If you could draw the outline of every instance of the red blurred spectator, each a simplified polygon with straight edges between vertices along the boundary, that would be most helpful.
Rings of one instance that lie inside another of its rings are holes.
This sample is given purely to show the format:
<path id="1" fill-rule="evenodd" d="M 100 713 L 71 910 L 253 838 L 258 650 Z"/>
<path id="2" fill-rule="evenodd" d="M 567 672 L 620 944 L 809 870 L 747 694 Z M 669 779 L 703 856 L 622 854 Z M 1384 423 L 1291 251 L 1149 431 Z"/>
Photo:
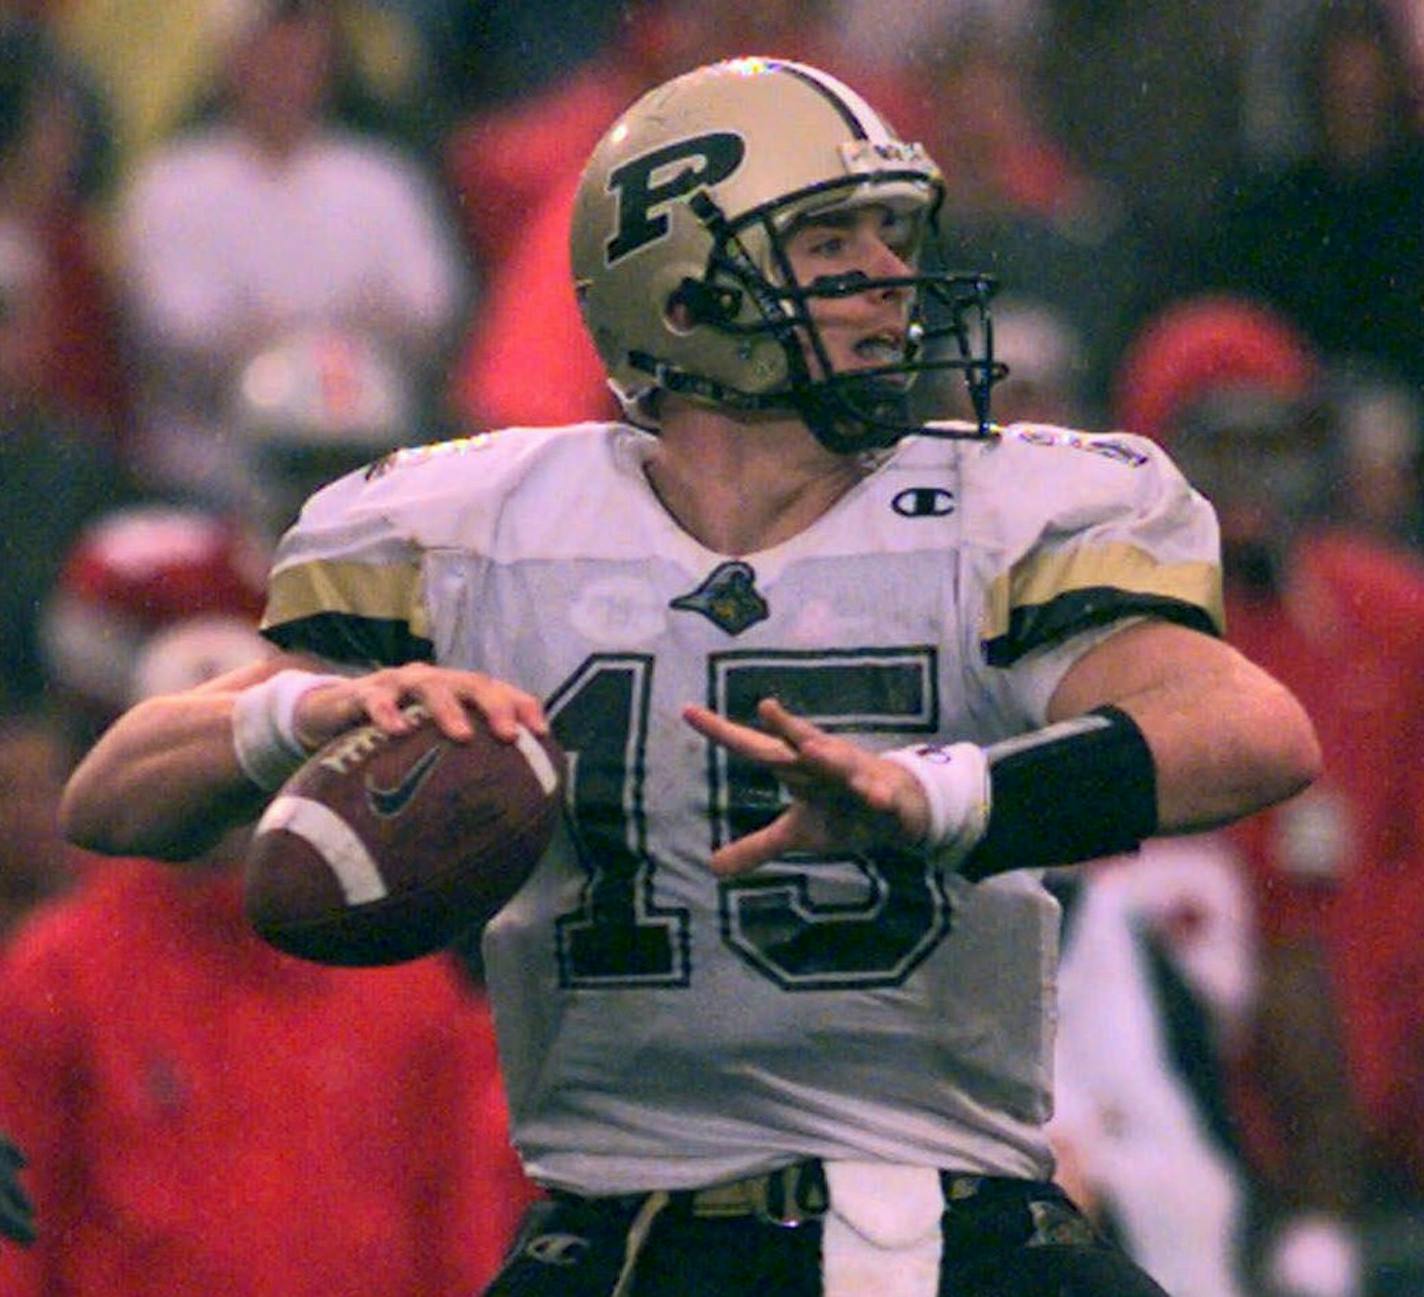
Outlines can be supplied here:
<path id="1" fill-rule="evenodd" d="M 110 862 L 90 874 L 74 896 L 38 911 L 13 940 L 0 968 L 0 1113 L 30 1161 L 25 1181 L 36 1203 L 40 1235 L 33 1249 L 4 1258 L 8 1297 L 57 1297 L 60 1293 L 224 1297 L 467 1297 L 491 1277 L 529 1194 L 506 1143 L 504 1116 L 487 1010 L 445 957 L 383 970 L 330 970 L 289 959 L 259 942 L 246 926 L 232 864 L 186 875 L 156 863 Z"/>
<path id="2" fill-rule="evenodd" d="M 90 216 L 78 190 L 84 140 L 81 105 L 44 33 L 25 23 L 0 16 L 0 225 L 10 238 L 30 241 L 36 253 L 34 302 L 25 337 L 24 365 L 33 396 L 87 422 L 93 435 L 112 441 L 123 436 L 129 412 L 129 392 L 120 361 L 116 304 L 99 256 Z"/>
<path id="3" fill-rule="evenodd" d="M 1290 400 L 1305 398 L 1319 377 L 1319 365 L 1307 342 L 1296 328 L 1267 306 L 1231 294 L 1194 296 L 1171 304 L 1145 324 L 1120 362 L 1116 378 L 1115 413 L 1118 426 L 1162 440 L 1169 436 L 1182 411 L 1203 394 L 1246 389 Z"/>
<path id="4" fill-rule="evenodd" d="M 256 536 L 228 518 L 196 508 L 145 503 L 111 511 L 93 520 L 69 547 L 41 616 L 43 659 L 50 701 L 67 726 L 72 758 L 77 757 L 126 706 L 132 696 L 139 654 L 156 633 L 181 619 L 204 615 L 222 616 L 253 625 L 261 611 L 267 551 Z"/>
<path id="5" fill-rule="evenodd" d="M 1420 1114 L 1399 1112 L 1397 1094 L 1417 1083 L 1424 1059 L 1402 1049 L 1418 1018 L 1420 984 L 1406 985 L 1401 972 L 1414 967 L 1424 908 L 1424 790 L 1413 754 L 1424 744 L 1424 568 L 1396 548 L 1321 520 L 1331 472 L 1333 426 L 1318 400 L 1318 363 L 1289 325 L 1240 300 L 1216 299 L 1173 306 L 1124 357 L 1120 422 L 1167 440 L 1180 466 L 1217 507 L 1222 529 L 1228 638 L 1298 694 L 1313 717 L 1325 754 L 1324 774 L 1306 793 L 1229 830 L 1252 869 L 1260 925 L 1261 979 L 1246 1112 L 1255 1166 L 1269 1188 L 1282 1230 L 1266 1264 L 1279 1292 L 1298 1292 L 1297 1251 L 1339 1263 L 1337 1292 L 1358 1293 L 1361 1279 L 1353 1230 L 1372 1164 L 1400 1173 L 1419 1140 Z"/>
<path id="6" fill-rule="evenodd" d="M 488 280 L 467 342 L 452 371 L 451 399 L 457 418 L 469 429 L 565 423 L 616 416 L 618 406 L 606 383 L 606 373 L 582 323 L 571 287 L 569 232 L 578 175 L 573 172 L 557 183 L 543 203 L 536 207 Z"/>

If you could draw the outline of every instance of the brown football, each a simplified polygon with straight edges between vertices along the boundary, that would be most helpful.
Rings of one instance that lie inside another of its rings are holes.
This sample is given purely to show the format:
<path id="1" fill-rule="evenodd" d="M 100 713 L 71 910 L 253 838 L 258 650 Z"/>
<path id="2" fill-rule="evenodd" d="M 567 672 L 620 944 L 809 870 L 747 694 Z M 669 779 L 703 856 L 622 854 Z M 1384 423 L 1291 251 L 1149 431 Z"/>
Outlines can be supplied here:
<path id="1" fill-rule="evenodd" d="M 522 730 L 516 743 L 501 741 L 473 714 L 474 737 L 463 743 L 445 737 L 418 703 L 405 710 L 417 724 L 405 734 L 390 737 L 370 724 L 341 735 L 307 760 L 284 784 L 256 826 L 246 862 L 244 896 L 247 917 L 261 938 L 287 953 L 327 965 L 364 966 L 398 963 L 440 950 L 465 931 L 483 925 L 520 889 L 550 843 L 560 814 L 566 760 L 555 740 Z"/>

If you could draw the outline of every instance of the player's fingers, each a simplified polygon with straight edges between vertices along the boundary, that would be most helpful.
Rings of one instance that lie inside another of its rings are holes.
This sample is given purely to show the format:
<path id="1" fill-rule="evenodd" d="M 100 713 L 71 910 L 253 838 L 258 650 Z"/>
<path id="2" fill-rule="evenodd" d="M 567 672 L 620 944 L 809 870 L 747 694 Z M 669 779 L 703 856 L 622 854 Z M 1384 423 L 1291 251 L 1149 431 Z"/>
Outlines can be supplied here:
<path id="1" fill-rule="evenodd" d="M 473 736 L 473 728 L 462 692 L 452 684 L 441 681 L 431 680 L 415 691 L 415 695 L 430 714 L 438 728 L 448 737 L 458 742 L 466 741 Z"/>
<path id="2" fill-rule="evenodd" d="M 803 737 L 798 743 L 796 749 L 802 767 L 806 773 L 824 781 L 847 783 L 873 759 L 873 754 L 846 739 L 816 730 L 811 734 Z"/>
<path id="3" fill-rule="evenodd" d="M 766 699 L 758 706 L 759 715 L 795 758 L 794 766 L 776 772 L 791 789 L 810 791 L 825 785 L 847 785 L 867 764 L 875 760 L 875 754 L 846 738 L 828 733 L 813 723 L 793 714 L 775 699 Z"/>
<path id="4" fill-rule="evenodd" d="M 711 868 L 720 876 L 733 876 L 745 873 L 769 862 L 800 853 L 821 853 L 844 844 L 831 830 L 824 812 L 804 803 L 795 802 L 766 826 L 719 848 L 711 858 Z"/>
<path id="5" fill-rule="evenodd" d="M 517 691 L 514 702 L 516 719 L 523 726 L 538 736 L 547 736 L 551 729 L 542 704 L 538 697 Z"/>
<path id="6" fill-rule="evenodd" d="M 826 732 L 814 723 L 792 712 L 775 697 L 766 697 L 757 706 L 758 717 L 767 731 L 778 736 L 794 749 L 802 750 L 808 745 L 829 737 Z"/>
<path id="7" fill-rule="evenodd" d="M 481 714 L 492 733 L 507 742 L 514 742 L 523 728 L 537 734 L 547 734 L 548 724 L 539 700 L 532 695 L 491 677 L 472 672 L 464 682 L 461 694 L 463 704 L 472 707 Z"/>
<path id="8" fill-rule="evenodd" d="M 689 704 L 683 708 L 684 719 L 697 732 L 740 756 L 767 765 L 784 765 L 796 759 L 795 750 L 781 738 L 732 721 L 701 705 Z"/>
<path id="9" fill-rule="evenodd" d="M 394 735 L 403 734 L 411 728 L 413 722 L 401 711 L 405 692 L 393 684 L 373 681 L 359 689 L 359 700 L 369 720 L 383 732 Z"/>
<path id="10" fill-rule="evenodd" d="M 754 831 L 716 850 L 709 861 L 712 872 L 720 877 L 736 877 L 797 849 L 788 825 L 789 814 L 784 814 L 762 829 Z"/>
<path id="11" fill-rule="evenodd" d="M 367 711 L 354 682 L 344 682 L 321 685 L 307 690 L 298 697 L 293 715 L 293 731 L 301 745 L 312 752 L 353 726 L 367 721 Z"/>

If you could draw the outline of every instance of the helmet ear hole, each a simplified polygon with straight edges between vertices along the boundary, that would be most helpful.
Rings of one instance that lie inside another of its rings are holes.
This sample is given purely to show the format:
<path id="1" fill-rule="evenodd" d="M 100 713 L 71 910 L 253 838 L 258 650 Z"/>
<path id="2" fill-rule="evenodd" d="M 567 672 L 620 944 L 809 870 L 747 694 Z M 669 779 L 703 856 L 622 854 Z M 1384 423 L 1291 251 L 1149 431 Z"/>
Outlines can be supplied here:
<path id="1" fill-rule="evenodd" d="M 701 280 L 685 277 L 667 301 L 668 320 L 682 333 L 699 324 L 726 325 L 735 319 L 742 307 L 743 295 L 739 290 L 728 286 L 714 287 Z"/>
<path id="2" fill-rule="evenodd" d="M 690 306 L 675 295 L 667 300 L 664 318 L 668 328 L 674 333 L 683 336 L 691 333 L 697 326 L 697 321 Z"/>

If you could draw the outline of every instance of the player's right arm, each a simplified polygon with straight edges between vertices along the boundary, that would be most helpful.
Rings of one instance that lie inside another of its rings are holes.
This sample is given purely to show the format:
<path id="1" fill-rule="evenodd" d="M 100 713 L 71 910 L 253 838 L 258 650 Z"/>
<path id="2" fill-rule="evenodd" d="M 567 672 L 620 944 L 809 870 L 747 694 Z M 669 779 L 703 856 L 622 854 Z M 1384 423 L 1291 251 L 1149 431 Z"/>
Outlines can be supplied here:
<path id="1" fill-rule="evenodd" d="M 196 858 L 217 843 L 231 828 L 254 819 L 274 790 L 254 784 L 239 758 L 234 737 L 234 717 L 245 691 L 263 686 L 284 670 L 311 671 L 320 664 L 295 654 L 284 654 L 224 675 L 184 693 L 152 697 L 129 710 L 104 734 L 71 775 L 62 798 L 59 821 L 65 837 L 77 845 L 106 854 L 142 856 L 174 861 Z M 411 725 L 400 709 L 411 702 L 422 702 L 446 734 L 459 741 L 471 735 L 468 708 L 481 713 L 495 733 L 513 742 L 520 724 L 542 735 L 548 726 L 537 698 L 482 673 L 412 663 L 348 677 L 319 676 L 321 682 L 297 697 L 292 726 L 304 749 L 311 752 L 345 730 L 369 720 L 390 734 L 401 733 Z"/>
<path id="2" fill-rule="evenodd" d="M 147 699 L 119 719 L 73 772 L 61 804 L 61 824 L 67 839 L 94 851 L 175 860 L 193 859 L 232 828 L 256 818 L 282 778 L 307 752 L 368 719 L 387 732 L 400 733 L 409 723 L 400 712 L 405 703 L 422 702 L 445 732 L 457 740 L 469 736 L 469 709 L 481 713 L 495 733 L 513 742 L 519 724 L 539 735 L 548 732 L 541 704 L 529 694 L 480 673 L 436 666 L 423 590 L 423 557 L 428 547 L 454 544 L 481 491 L 498 491 L 506 467 L 528 449 L 513 441 L 497 453 L 485 439 L 407 451 L 338 480 L 312 496 L 278 548 L 269 582 L 264 632 L 284 653 L 184 693 Z M 264 721 L 275 721 L 282 748 L 271 761 L 264 758 Z M 279 689 L 278 674 L 291 670 L 325 674 L 318 688 L 291 678 Z"/>

